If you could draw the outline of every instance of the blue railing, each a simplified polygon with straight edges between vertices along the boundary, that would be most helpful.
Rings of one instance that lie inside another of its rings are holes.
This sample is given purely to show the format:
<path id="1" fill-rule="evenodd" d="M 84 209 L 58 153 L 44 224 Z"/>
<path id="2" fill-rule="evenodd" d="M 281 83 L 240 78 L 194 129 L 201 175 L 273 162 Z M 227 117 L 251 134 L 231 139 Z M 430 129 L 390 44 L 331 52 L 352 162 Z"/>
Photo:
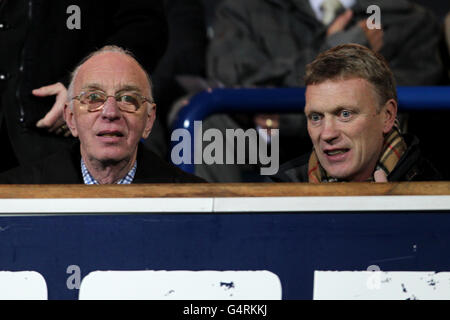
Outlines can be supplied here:
<path id="1" fill-rule="evenodd" d="M 213 114 L 224 113 L 289 113 L 303 112 L 305 101 L 304 93 L 306 88 L 246 88 L 244 89 L 215 89 L 204 91 L 192 97 L 189 103 L 180 111 L 174 124 L 174 129 L 184 128 L 189 131 L 191 137 L 194 137 L 194 121 L 200 121 Z M 450 110 L 450 86 L 424 86 L 416 87 L 398 87 L 398 93 L 399 107 L 400 111 L 423 111 L 427 110 L 434 111 Z M 185 171 L 194 173 L 194 164 L 181 164 L 177 166 Z M 191 155 L 193 158 L 193 143 Z"/>

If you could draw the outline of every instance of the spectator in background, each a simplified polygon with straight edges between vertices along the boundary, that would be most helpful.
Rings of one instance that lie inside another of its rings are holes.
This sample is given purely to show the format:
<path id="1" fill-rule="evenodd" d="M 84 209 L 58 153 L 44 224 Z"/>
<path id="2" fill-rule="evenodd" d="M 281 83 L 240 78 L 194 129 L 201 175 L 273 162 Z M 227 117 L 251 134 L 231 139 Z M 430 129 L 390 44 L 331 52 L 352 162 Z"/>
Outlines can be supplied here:
<path id="1" fill-rule="evenodd" d="M 7 156 L 2 157 L 0 171 L 5 170 L 19 164 L 32 163 L 72 143 L 72 139 L 65 138 L 69 133 L 63 119 L 63 109 L 66 98 L 69 73 L 82 58 L 90 52 L 107 44 L 115 44 L 133 51 L 147 72 L 152 72 L 158 60 L 165 50 L 167 38 L 167 27 L 161 0 L 121 0 L 103 1 L 71 0 L 47 1 L 1 0 L 0 5 L 0 97 L 0 134 L 2 153 Z"/>
<path id="2" fill-rule="evenodd" d="M 396 124 L 397 108 L 397 100 L 396 87 L 393 75 L 383 57 L 362 46 L 354 44 L 348 44 L 335 47 L 319 55 L 306 69 L 306 98 L 305 113 L 307 117 L 308 131 L 314 147 L 313 151 L 282 166 L 274 180 L 288 182 L 308 182 L 313 183 L 346 181 L 353 182 L 373 181 L 377 182 L 438 180 L 443 178 L 421 153 L 418 139 L 411 135 L 402 135 Z"/>
<path id="3" fill-rule="evenodd" d="M 449 11 L 446 16 L 444 22 L 444 40 L 445 46 L 444 50 L 447 54 L 447 71 L 449 82 L 450 80 L 450 11 Z"/>
<path id="4" fill-rule="evenodd" d="M 171 107 L 176 100 L 189 93 L 185 83 L 187 81 L 195 82 L 199 78 L 205 78 L 207 37 L 206 34 L 205 9 L 202 0 L 164 0 L 169 31 L 169 40 L 167 49 L 151 76 L 154 81 L 154 95 L 158 105 L 157 111 L 158 115 L 152 134 L 144 143 L 150 147 L 157 145 L 160 156 L 165 157 L 167 152 L 167 132 L 170 128 L 167 122 Z"/>
<path id="5" fill-rule="evenodd" d="M 422 143 L 422 151 L 428 155 L 430 160 L 435 164 L 438 169 L 443 175 L 445 180 L 450 180 L 450 169 L 447 157 L 443 156 L 442 145 L 442 140 L 435 137 L 448 137 L 448 124 L 450 120 L 450 109 L 445 109 L 433 111 L 432 113 L 428 112 L 426 104 L 422 109 L 409 112 L 407 120 L 408 126 L 408 130 L 416 135 Z M 443 36 L 440 45 L 440 49 L 444 68 L 446 75 L 446 81 L 442 84 L 450 86 L 450 12 L 445 19 L 444 16 L 442 21 Z M 430 5 L 434 4 L 436 9 L 438 6 L 436 1 L 432 1 Z M 441 4 L 441 10 L 445 8 L 445 4 Z M 450 7 L 450 2 L 446 3 L 447 8 Z M 438 13 L 443 17 L 443 12 Z M 425 116 L 428 121 L 424 122 Z"/>
<path id="6" fill-rule="evenodd" d="M 322 3 L 330 0 L 250 0 L 246 1 L 232 0 L 225 0 L 219 8 L 215 25 L 215 36 L 209 48 L 208 59 L 208 73 L 210 77 L 220 80 L 227 86 L 298 86 L 304 74 L 306 65 L 314 59 L 318 53 L 340 44 L 353 43 L 364 45 L 381 54 L 387 59 L 396 79 L 398 85 L 437 85 L 442 79 L 443 71 L 438 52 L 438 44 L 440 37 L 440 25 L 434 16 L 427 10 L 406 0 L 391 1 L 383 0 L 341 0 L 331 0 L 340 5 L 334 14 L 325 14 L 321 7 Z M 381 10 L 381 29 L 368 29 L 365 21 L 370 15 L 365 12 L 370 5 L 377 5 Z"/>
<path id="7" fill-rule="evenodd" d="M 207 61 L 207 70 L 209 78 L 221 81 L 226 87 L 295 87 L 303 84 L 303 77 L 306 65 L 314 59 L 318 53 L 340 44 L 353 43 L 364 45 L 381 54 L 388 60 L 398 85 L 431 85 L 440 83 L 443 78 L 443 69 L 438 48 L 440 36 L 440 27 L 434 16 L 427 10 L 406 0 L 393 1 L 381 0 L 376 1 L 370 0 L 308 0 L 224 0 L 218 8 L 216 21 L 214 25 L 214 36 L 208 50 Z M 232 127 L 244 127 L 255 126 L 267 129 L 280 127 L 280 159 L 287 159 L 305 152 L 311 147 L 306 130 L 306 119 L 302 114 L 278 115 L 256 115 L 253 120 L 248 118 L 244 121 L 236 116 L 218 116 L 210 118 L 210 127 L 217 127 L 223 122 Z M 377 5 L 381 10 L 381 29 L 369 29 L 365 21 L 371 15 L 366 12 L 370 5 Z M 229 173 L 211 179 L 226 179 Z M 295 142 L 300 148 L 289 147 Z M 207 179 L 207 174 L 198 173 Z M 333 6 L 334 10 L 325 10 Z M 210 168 L 198 168 L 203 171 Z"/>

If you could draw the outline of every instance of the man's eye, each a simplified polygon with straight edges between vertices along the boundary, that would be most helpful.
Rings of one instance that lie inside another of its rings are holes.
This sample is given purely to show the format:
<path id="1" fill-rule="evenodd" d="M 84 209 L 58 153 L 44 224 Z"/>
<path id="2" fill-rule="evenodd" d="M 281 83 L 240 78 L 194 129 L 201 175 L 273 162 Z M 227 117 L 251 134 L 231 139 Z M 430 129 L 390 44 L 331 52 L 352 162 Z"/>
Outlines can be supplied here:
<path id="1" fill-rule="evenodd" d="M 341 116 L 344 118 L 350 118 L 352 116 L 352 112 L 347 110 L 343 110 L 341 113 Z"/>
<path id="2" fill-rule="evenodd" d="M 120 98 L 120 102 L 126 103 L 127 104 L 138 105 L 138 100 L 135 96 L 131 95 L 122 95 Z"/>
<path id="3" fill-rule="evenodd" d="M 97 93 L 90 93 L 89 95 L 88 93 L 87 99 L 89 103 L 91 103 L 102 102 L 103 100 L 103 96 L 101 94 Z"/>
<path id="4" fill-rule="evenodd" d="M 321 118 L 322 117 L 318 114 L 311 114 L 309 117 L 312 122 L 316 122 L 320 120 Z"/>

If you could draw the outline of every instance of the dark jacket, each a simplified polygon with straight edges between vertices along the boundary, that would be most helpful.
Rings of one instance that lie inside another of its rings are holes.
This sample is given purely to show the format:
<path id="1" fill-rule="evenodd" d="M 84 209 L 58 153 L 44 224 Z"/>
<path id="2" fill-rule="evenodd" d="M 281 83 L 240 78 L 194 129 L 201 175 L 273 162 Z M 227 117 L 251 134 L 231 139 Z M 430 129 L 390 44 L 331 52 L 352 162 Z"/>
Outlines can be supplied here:
<path id="1" fill-rule="evenodd" d="M 33 165 L 22 166 L 0 174 L 0 184 L 84 184 L 81 172 L 81 163 L 80 147 L 79 143 L 75 143 L 70 149 L 64 149 Z M 137 162 L 137 167 L 135 177 L 132 183 L 190 183 L 205 182 L 204 180 L 196 176 L 189 174 L 174 166 L 165 162 L 151 151 L 147 149 L 140 143 L 138 147 Z"/>
<path id="2" fill-rule="evenodd" d="M 187 93 L 179 84 L 176 77 L 189 75 L 194 76 L 205 77 L 206 71 L 206 49 L 207 43 L 204 5 L 202 0 L 164 0 L 169 28 L 169 40 L 167 49 L 160 61 L 152 76 L 154 88 L 154 97 L 158 104 L 157 115 L 161 116 L 161 120 L 165 126 L 170 106 L 179 98 Z"/>
<path id="3" fill-rule="evenodd" d="M 406 151 L 401 158 L 394 169 L 387 178 L 389 182 L 412 181 L 430 181 L 443 180 L 442 176 L 434 167 L 421 153 L 419 146 L 419 141 L 415 136 L 407 134 L 403 136 L 408 146 Z M 272 180 L 276 182 L 308 182 L 308 162 L 311 154 L 306 154 L 302 156 L 282 165 L 276 175 L 272 177 Z"/>
<path id="4" fill-rule="evenodd" d="M 384 44 L 380 52 L 388 61 L 398 85 L 434 85 L 442 81 L 444 71 L 439 54 L 439 45 L 441 30 L 438 20 L 426 9 L 405 0 L 357 0 L 352 8 L 354 14 L 352 20 L 344 31 L 326 37 L 326 27 L 316 17 L 308 0 L 226 0 L 218 7 L 214 36 L 208 51 L 208 69 L 209 77 L 221 81 L 227 86 L 296 86 L 300 85 L 305 73 L 305 68 L 319 53 L 337 45 L 351 42 L 370 46 L 362 30 L 356 23 L 371 16 L 365 12 L 370 5 L 378 5 L 381 11 L 381 21 L 384 32 L 383 40 Z"/>
<path id="5" fill-rule="evenodd" d="M 130 50 L 147 71 L 151 73 L 166 47 L 167 41 L 167 27 L 162 0 L 32 0 L 1 0 L 0 5 L 0 126 L 7 124 L 10 141 L 20 164 L 33 162 L 59 150 L 65 140 L 43 130 L 36 129 L 35 124 L 50 110 L 55 100 L 54 96 L 44 98 L 32 96 L 31 90 L 58 82 L 68 85 L 69 75 L 82 58 L 107 44 L 114 44 Z M 74 23 L 75 13 L 68 8 L 75 5 L 80 9 L 80 29 L 70 29 Z"/>

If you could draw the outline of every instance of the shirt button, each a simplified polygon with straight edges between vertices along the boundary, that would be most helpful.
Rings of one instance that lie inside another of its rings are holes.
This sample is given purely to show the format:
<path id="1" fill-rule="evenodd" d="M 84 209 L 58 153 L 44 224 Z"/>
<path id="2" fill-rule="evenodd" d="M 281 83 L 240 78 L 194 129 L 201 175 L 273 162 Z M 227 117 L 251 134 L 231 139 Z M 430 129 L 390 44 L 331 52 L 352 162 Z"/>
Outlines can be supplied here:
<path id="1" fill-rule="evenodd" d="M 8 79 L 9 78 L 9 74 L 7 73 L 0 73 L 0 81 L 4 81 Z"/>
<path id="2" fill-rule="evenodd" d="M 3 31 L 8 29 L 9 28 L 8 24 L 4 22 L 0 22 L 0 31 Z"/>

